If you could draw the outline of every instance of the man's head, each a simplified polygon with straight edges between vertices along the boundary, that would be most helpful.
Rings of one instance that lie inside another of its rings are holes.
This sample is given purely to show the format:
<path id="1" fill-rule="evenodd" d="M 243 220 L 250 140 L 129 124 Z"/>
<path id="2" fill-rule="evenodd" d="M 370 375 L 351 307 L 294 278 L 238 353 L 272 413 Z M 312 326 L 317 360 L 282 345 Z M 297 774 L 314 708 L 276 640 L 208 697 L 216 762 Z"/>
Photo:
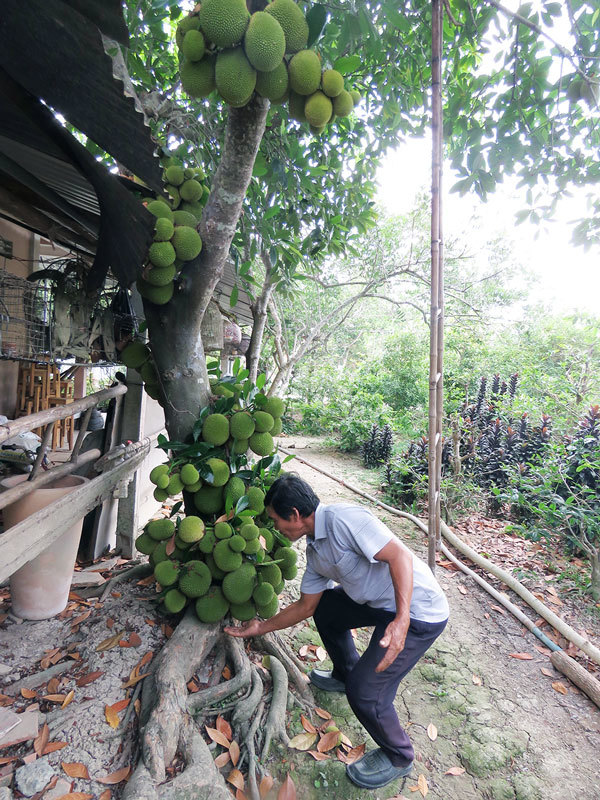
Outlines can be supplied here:
<path id="1" fill-rule="evenodd" d="M 314 513 L 320 501 L 318 497 L 308 483 L 295 474 L 287 473 L 274 481 L 266 495 L 264 503 L 270 516 L 279 530 L 293 541 L 297 541 L 304 534 L 312 534 L 314 530 Z"/>

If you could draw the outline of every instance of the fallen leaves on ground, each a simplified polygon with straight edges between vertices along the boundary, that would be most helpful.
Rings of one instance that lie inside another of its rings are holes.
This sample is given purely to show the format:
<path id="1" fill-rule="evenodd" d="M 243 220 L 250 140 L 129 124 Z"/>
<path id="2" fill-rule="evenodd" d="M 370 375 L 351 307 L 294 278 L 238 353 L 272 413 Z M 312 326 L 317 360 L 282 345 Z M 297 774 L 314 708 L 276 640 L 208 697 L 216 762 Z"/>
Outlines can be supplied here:
<path id="1" fill-rule="evenodd" d="M 344 753 L 340 747 L 337 752 L 337 758 L 344 763 L 349 764 L 353 763 L 359 759 L 364 755 L 366 747 L 366 743 L 362 744 L 352 748 L 347 752 Z"/>
<path id="2" fill-rule="evenodd" d="M 22 688 L 20 691 L 21 696 L 26 699 L 32 699 L 36 697 L 37 693 L 34 691 L 26 688 Z"/>
<path id="3" fill-rule="evenodd" d="M 223 717 L 219 715 L 216 720 L 215 725 L 216 729 L 219 731 L 230 741 L 232 740 L 233 736 L 232 730 L 230 725 Z"/>
<path id="4" fill-rule="evenodd" d="M 301 714 L 300 720 L 304 730 L 310 733 L 316 733 L 316 728 L 308 718 Z"/>
<path id="5" fill-rule="evenodd" d="M 239 769 L 233 768 L 226 778 L 226 780 L 238 789 L 243 791 L 244 785 L 244 778 L 242 774 Z"/>
<path id="6" fill-rule="evenodd" d="M 458 766 L 454 766 L 450 768 L 443 774 L 447 775 L 458 776 L 463 774 L 466 772 L 465 768 Z"/>
<path id="7" fill-rule="evenodd" d="M 87 766 L 80 762 L 75 762 L 69 763 L 65 762 L 61 762 L 62 769 L 70 778 L 80 778 L 89 780 L 90 778 Z"/>
<path id="8" fill-rule="evenodd" d="M 106 705 L 105 708 L 105 718 L 107 722 L 111 728 L 115 729 L 119 726 L 120 722 L 119 718 L 117 713 L 112 706 Z"/>
<path id="9" fill-rule="evenodd" d="M 429 738 L 431 741 L 435 741 L 437 739 L 438 733 L 437 727 L 432 723 L 430 723 L 427 727 L 427 734 Z"/>
<path id="10" fill-rule="evenodd" d="M 114 772 L 107 775 L 103 777 L 98 777 L 94 779 L 101 783 L 108 785 L 113 785 L 117 784 L 126 779 L 129 775 L 131 768 L 130 766 L 125 766 Z"/>
<path id="11" fill-rule="evenodd" d="M 317 739 L 317 732 L 312 732 L 306 731 L 293 736 L 289 743 L 289 747 L 302 751 L 307 751 L 310 749 Z M 335 744 L 337 744 L 337 735 L 336 740 Z"/>
<path id="12" fill-rule="evenodd" d="M 78 687 L 82 687 L 88 685 L 97 679 L 104 674 L 102 670 L 99 670 L 86 674 L 77 679 L 76 684 Z"/>
<path id="13" fill-rule="evenodd" d="M 516 652 L 514 653 L 509 653 L 509 657 L 514 658 L 520 660 L 531 660 L 534 658 L 532 654 L 521 652 Z"/>
<path id="14" fill-rule="evenodd" d="M 328 760 L 330 759 L 330 755 L 313 750 L 311 750 L 305 751 L 310 755 L 317 761 L 321 761 Z"/>
<path id="15" fill-rule="evenodd" d="M 218 729 L 205 726 L 205 729 L 210 739 L 218 744 L 228 749 L 229 749 L 230 743 L 226 736 L 220 731 Z"/>
<path id="16" fill-rule="evenodd" d="M 42 756 L 48 744 L 49 738 L 49 728 L 47 723 L 44 724 L 33 743 L 34 750 L 38 757 Z"/>
<path id="17" fill-rule="evenodd" d="M 475 674 L 473 674 L 472 677 L 472 681 L 474 685 L 482 685 L 482 678 L 479 676 Z"/>
<path id="18" fill-rule="evenodd" d="M 319 707 L 315 707 L 315 712 L 320 718 L 328 720 L 332 718 L 332 717 L 331 713 Z"/>
<path id="19" fill-rule="evenodd" d="M 229 750 L 229 754 L 233 765 L 236 766 L 240 756 L 240 748 L 238 743 L 234 739 L 231 743 Z"/>
<path id="20" fill-rule="evenodd" d="M 98 652 L 103 652 L 111 649 L 119 645 L 119 642 L 122 638 L 124 631 L 120 631 L 114 635 L 103 640 L 99 643 L 95 649 Z"/>
<path id="21" fill-rule="evenodd" d="M 269 792 L 273 786 L 274 782 L 273 778 L 269 775 L 265 774 L 261 780 L 259 786 L 259 793 L 261 800 L 266 797 Z"/>
<path id="22" fill-rule="evenodd" d="M 294 784 L 290 775 L 288 774 L 285 780 L 281 786 L 278 792 L 277 796 L 277 800 L 296 800 L 296 789 Z"/>
<path id="23" fill-rule="evenodd" d="M 559 693 L 564 695 L 568 694 L 568 689 L 563 683 L 559 681 L 556 681 L 551 684 L 553 689 Z"/>
<path id="24" fill-rule="evenodd" d="M 89 793 L 79 792 L 71 792 L 66 794 L 61 795 L 57 800 L 93 800 L 94 795 Z"/>
<path id="25" fill-rule="evenodd" d="M 330 731 L 332 732 L 325 733 L 320 740 L 317 745 L 317 750 L 320 752 L 327 752 L 336 747 L 337 747 L 340 742 L 340 731 Z"/>
<path id="26" fill-rule="evenodd" d="M 550 677 L 554 677 L 555 672 L 547 668 L 543 667 L 542 666 L 541 671 L 545 676 Z"/>
<path id="27" fill-rule="evenodd" d="M 223 752 L 214 759 L 214 763 L 217 768 L 220 769 L 227 764 L 230 760 L 230 754 L 228 750 L 226 750 Z"/>

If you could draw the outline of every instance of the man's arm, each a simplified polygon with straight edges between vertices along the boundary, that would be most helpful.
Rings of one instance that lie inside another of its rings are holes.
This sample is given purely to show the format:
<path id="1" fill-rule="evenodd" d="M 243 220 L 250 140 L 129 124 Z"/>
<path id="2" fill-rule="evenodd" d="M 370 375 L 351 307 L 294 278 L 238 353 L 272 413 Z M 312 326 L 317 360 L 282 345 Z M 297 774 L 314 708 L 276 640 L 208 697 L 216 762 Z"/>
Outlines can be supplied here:
<path id="1" fill-rule="evenodd" d="M 401 545 L 396 539 L 392 539 L 378 552 L 373 556 L 376 560 L 386 562 L 389 567 L 395 595 L 396 611 L 396 617 L 386 628 L 384 635 L 380 641 L 380 645 L 388 650 L 376 668 L 376 672 L 384 671 L 395 659 L 403 649 L 410 622 L 410 609 L 413 587 L 413 568 L 412 555 L 409 550 Z"/>
<path id="2" fill-rule="evenodd" d="M 302 594 L 299 600 L 291 604 L 274 616 L 269 619 L 261 621 L 257 619 L 251 620 L 238 627 L 230 626 L 225 627 L 224 631 L 230 635 L 244 638 L 263 635 L 269 632 L 289 627 L 312 616 L 318 604 L 323 592 L 313 594 Z"/>

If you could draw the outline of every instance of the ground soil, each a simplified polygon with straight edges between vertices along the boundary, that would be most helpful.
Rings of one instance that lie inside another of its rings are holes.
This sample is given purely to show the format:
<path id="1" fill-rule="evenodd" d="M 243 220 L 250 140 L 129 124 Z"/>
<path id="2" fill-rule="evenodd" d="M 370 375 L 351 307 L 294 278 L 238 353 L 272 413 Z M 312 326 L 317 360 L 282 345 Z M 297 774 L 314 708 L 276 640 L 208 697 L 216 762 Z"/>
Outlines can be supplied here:
<path id="1" fill-rule="evenodd" d="M 349 800 L 427 797 L 439 800 L 563 800 L 566 796 L 600 799 L 600 710 L 551 666 L 546 649 L 510 615 L 494 609 L 495 601 L 463 574 L 440 566 L 436 572 L 451 604 L 451 620 L 443 636 L 401 685 L 397 700 L 398 711 L 413 740 L 417 756 L 412 776 L 375 792 L 360 791 L 350 784 L 334 748 L 323 761 L 315 761 L 309 754 L 277 745 L 272 751 L 266 770 L 276 779 L 272 797 L 289 773 L 299 798 L 343 798 Z M 1 704 L 12 710 L 32 709 L 49 725 L 49 744 L 62 747 L 39 757 L 54 769 L 56 785 L 35 796 L 49 800 L 77 791 L 102 800 L 120 797 L 123 783 L 105 783 L 101 780 L 135 763 L 137 756 L 136 681 L 163 645 L 177 621 L 159 616 L 153 585 L 134 580 L 120 585 L 101 602 L 74 594 L 64 615 L 48 621 L 17 623 L 10 615 L 7 591 L 0 626 Z M 337 452 L 319 440 L 288 436 L 281 442 L 312 462 L 369 492 L 377 492 L 377 474 L 363 469 L 357 458 Z M 353 746 L 373 746 L 350 710 L 343 695 L 316 693 L 317 705 L 330 714 Z M 546 599 L 559 599 L 554 607 L 598 646 L 598 615 L 579 613 L 573 593 L 563 591 L 559 581 L 546 583 Z M 366 502 L 352 492 L 306 466 L 286 464 L 312 483 L 323 502 Z M 284 634 L 290 648 L 303 655 L 308 670 L 321 655 L 315 627 L 307 621 Z M 495 522 L 483 527 L 480 518 L 462 533 L 479 549 L 513 551 Z M 373 511 L 419 555 L 425 557 L 426 549 L 422 534 L 413 526 L 373 506 Z M 10 773 L 35 752 L 31 741 L 0 750 L 0 788 L 11 780 Z M 52 686 L 46 681 L 32 690 L 18 691 L 25 677 L 39 672 L 53 661 L 68 666 Z M 535 548 L 520 557 L 527 560 L 531 590 L 543 590 L 546 576 L 535 573 Z M 288 716 L 289 737 L 302 732 L 301 710 L 294 706 Z M 297 596 L 303 567 L 288 589 L 288 600 Z M 206 674 L 196 676 L 191 692 L 210 680 L 210 664 Z M 74 763 L 87 768 L 86 777 L 68 777 Z M 68 698 L 73 689 L 72 699 L 66 704 L 46 698 L 50 695 Z M 358 647 L 364 646 L 369 631 L 358 631 Z M 315 712 L 310 716 L 315 726 L 323 721 Z M 109 709 L 116 704 L 118 723 Z M 230 763 L 223 767 L 224 776 L 232 769 Z M 510 654 L 527 654 L 525 661 Z"/>

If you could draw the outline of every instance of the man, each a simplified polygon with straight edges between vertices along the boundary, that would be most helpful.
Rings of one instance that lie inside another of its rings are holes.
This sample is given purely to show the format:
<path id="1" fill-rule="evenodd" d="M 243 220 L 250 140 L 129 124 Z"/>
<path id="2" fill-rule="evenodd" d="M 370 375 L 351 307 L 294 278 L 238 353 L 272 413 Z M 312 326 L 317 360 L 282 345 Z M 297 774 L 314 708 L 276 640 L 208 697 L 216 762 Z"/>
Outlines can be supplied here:
<path id="1" fill-rule="evenodd" d="M 349 777 L 359 787 L 373 789 L 410 774 L 415 753 L 407 734 L 400 725 L 393 704 L 399 683 L 442 632 L 447 622 L 448 605 L 442 590 L 428 567 L 405 546 L 366 508 L 344 504 L 323 505 L 308 483 L 291 472 L 275 480 L 265 498 L 265 506 L 277 529 L 293 542 L 307 536 L 307 567 L 301 583 L 301 597 L 269 620 L 261 621 L 256 619 L 237 627 L 226 627 L 224 631 L 234 636 L 249 637 L 288 627 L 312 616 L 333 665 L 332 672 L 313 669 L 309 677 L 314 686 L 326 691 L 344 691 L 356 716 L 379 746 L 345 769 Z M 368 626 L 375 628 L 367 650 L 359 658 L 350 629 Z"/>

